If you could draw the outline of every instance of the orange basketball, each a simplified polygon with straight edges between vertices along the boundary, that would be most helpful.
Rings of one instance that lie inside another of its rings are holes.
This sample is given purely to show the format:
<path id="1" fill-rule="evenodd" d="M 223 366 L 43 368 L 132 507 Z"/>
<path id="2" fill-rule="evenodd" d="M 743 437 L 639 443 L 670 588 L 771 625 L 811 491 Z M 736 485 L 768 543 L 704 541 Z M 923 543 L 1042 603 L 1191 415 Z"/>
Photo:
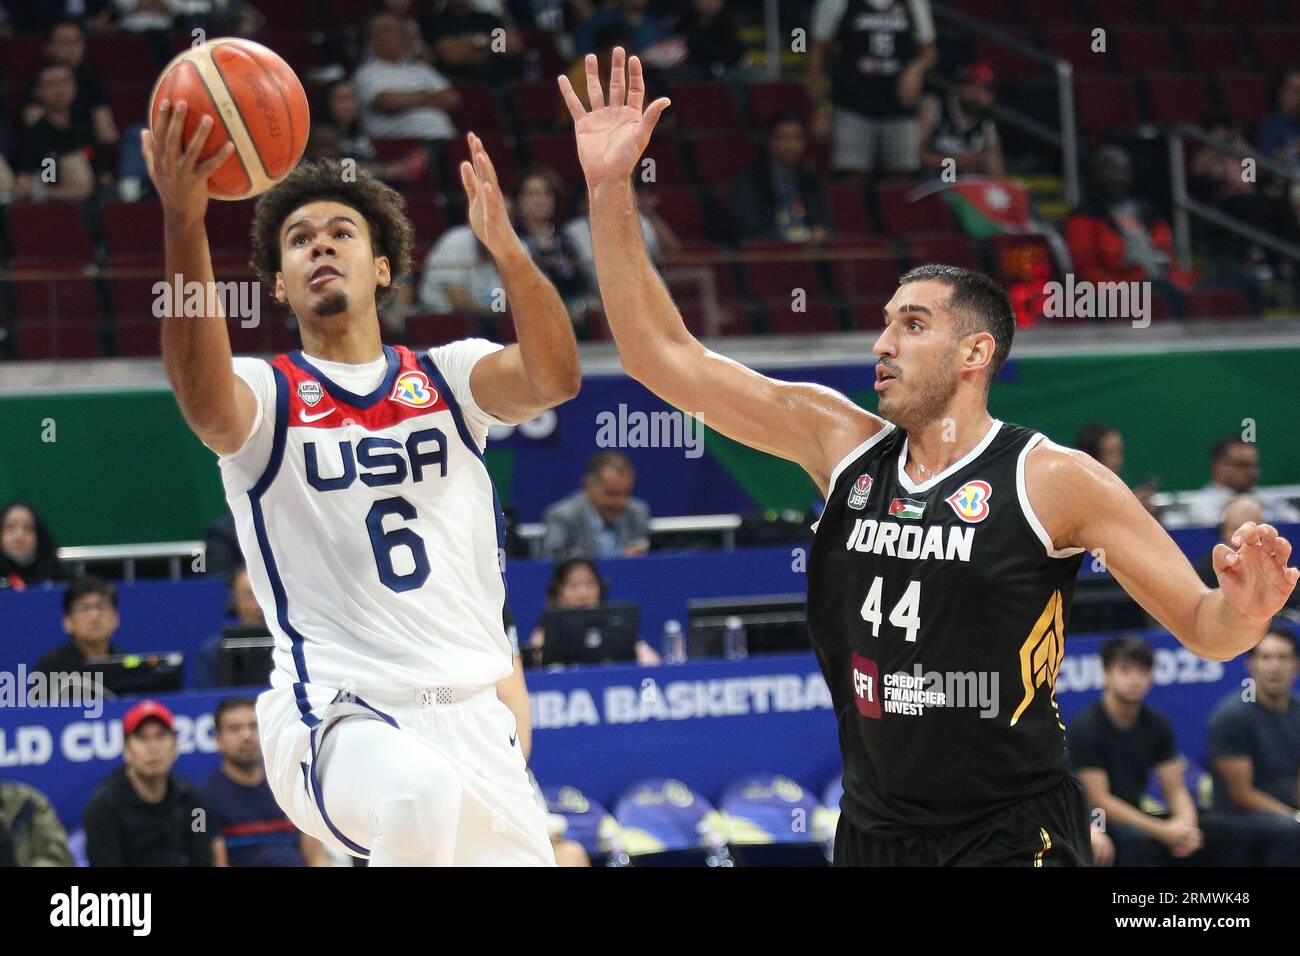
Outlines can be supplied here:
<path id="1" fill-rule="evenodd" d="M 153 130 L 162 100 L 188 103 L 182 139 L 188 143 L 204 115 L 212 115 L 214 122 L 200 159 L 214 155 L 229 139 L 235 143 L 235 150 L 209 179 L 209 194 L 214 199 L 237 200 L 256 196 L 274 185 L 292 170 L 302 156 L 308 136 L 310 118 L 307 97 L 299 78 L 281 57 L 263 45 L 241 38 L 220 38 L 190 48 L 173 59 L 161 74 L 150 96 L 150 125 Z"/>

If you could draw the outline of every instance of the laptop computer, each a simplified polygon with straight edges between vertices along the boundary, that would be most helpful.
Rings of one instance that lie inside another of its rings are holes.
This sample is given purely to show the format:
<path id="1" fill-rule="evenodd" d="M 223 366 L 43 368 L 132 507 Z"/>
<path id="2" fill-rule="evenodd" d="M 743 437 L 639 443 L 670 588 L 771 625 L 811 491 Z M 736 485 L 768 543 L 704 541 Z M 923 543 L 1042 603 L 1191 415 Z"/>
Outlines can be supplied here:
<path id="1" fill-rule="evenodd" d="M 639 606 L 634 604 L 609 604 L 588 609 L 547 609 L 543 617 L 544 640 L 542 666 L 556 664 L 590 664 L 636 660 L 635 645 L 639 637 Z"/>

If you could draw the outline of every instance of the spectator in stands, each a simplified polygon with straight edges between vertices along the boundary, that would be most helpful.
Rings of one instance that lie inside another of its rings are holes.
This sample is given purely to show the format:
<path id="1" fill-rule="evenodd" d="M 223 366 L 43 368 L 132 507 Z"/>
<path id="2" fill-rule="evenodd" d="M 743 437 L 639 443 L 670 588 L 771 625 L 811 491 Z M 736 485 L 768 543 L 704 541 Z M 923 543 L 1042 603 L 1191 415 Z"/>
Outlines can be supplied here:
<path id="1" fill-rule="evenodd" d="M 547 589 L 546 608 L 586 609 L 600 607 L 606 602 L 607 585 L 590 559 L 580 557 L 572 557 L 556 563 Z M 659 653 L 646 642 L 638 639 L 635 646 L 637 663 L 646 666 L 655 666 L 663 662 Z M 531 635 L 529 643 L 533 656 L 531 663 L 537 667 L 541 662 L 546 635 L 540 622 Z"/>
<path id="2" fill-rule="evenodd" d="M 732 13 L 725 9 L 724 0 L 692 0 L 690 8 L 675 27 L 675 31 L 684 38 L 687 50 L 686 71 L 702 79 L 723 77 L 738 66 L 744 51 Z"/>
<path id="3" fill-rule="evenodd" d="M 1289 623 L 1277 618 L 1259 644 L 1247 655 L 1247 670 L 1254 684 L 1229 696 L 1211 716 L 1207 751 L 1214 776 L 1214 809 L 1247 830 L 1253 838 L 1257 865 L 1300 866 L 1300 702 L 1293 690 L 1297 674 L 1297 639 Z"/>
<path id="4" fill-rule="evenodd" d="M 332 865 L 324 844 L 298 830 L 277 803 L 266 780 L 254 699 L 235 695 L 219 701 L 214 713 L 217 746 L 222 758 L 221 767 L 208 778 L 201 791 L 201 801 L 207 812 L 207 831 L 211 838 L 213 865 L 220 867 L 291 867 Z"/>
<path id="5" fill-rule="evenodd" d="M 647 250 L 652 260 L 658 262 L 663 255 L 673 255 L 681 250 L 682 243 L 668 222 L 658 213 L 658 198 L 653 184 L 638 181 L 633 182 L 637 193 L 638 213 Z M 599 285 L 595 270 L 594 255 L 589 217 L 587 192 L 584 188 L 577 196 L 578 214 L 564 228 L 564 236 L 576 251 L 580 265 L 583 269 L 593 296 L 599 296 Z"/>
<path id="6" fill-rule="evenodd" d="M 1160 218 L 1151 204 L 1132 195 L 1132 164 L 1122 148 L 1110 144 L 1097 151 L 1092 158 L 1092 191 L 1090 199 L 1071 215 L 1066 224 L 1065 235 L 1078 279 L 1092 283 L 1150 281 L 1154 289 L 1163 293 L 1175 316 L 1182 318 L 1187 316 L 1182 293 L 1191 287 L 1196 276 L 1179 268 L 1174 262 L 1172 252 L 1172 231 L 1167 221 Z"/>
<path id="7" fill-rule="evenodd" d="M 1292 68 L 1285 71 L 1275 83 L 1272 100 L 1274 111 L 1261 123 L 1256 136 L 1258 148 L 1264 155 L 1288 167 L 1300 167 L 1300 68 Z"/>
<path id="8" fill-rule="evenodd" d="M 57 546 L 46 524 L 32 505 L 24 501 L 11 501 L 0 512 L 0 591 L 9 588 L 23 591 L 26 587 L 61 581 L 64 576 L 57 555 Z"/>
<path id="9" fill-rule="evenodd" d="M 645 502 L 632 496 L 635 480 L 635 471 L 630 460 L 619 451 L 603 451 L 592 456 L 585 473 L 582 488 L 546 509 L 544 519 L 546 528 L 541 551 L 546 557 L 559 560 L 574 557 L 636 556 L 646 553 L 649 547 L 649 507 Z"/>
<path id="10" fill-rule="evenodd" d="M 325 122 L 312 126 L 309 150 L 313 158 L 353 159 L 358 167 L 367 171 L 398 189 L 419 181 L 428 169 L 429 155 L 426 149 L 415 145 L 400 158 L 388 162 L 380 161 L 374 142 L 362 131 L 358 92 L 352 80 L 342 79 L 330 84 L 325 93 Z"/>
<path id="11" fill-rule="evenodd" d="M 0 207 L 12 203 L 15 190 L 16 177 L 4 154 L 0 150 Z M 4 134 L 0 133 L 0 139 Z"/>
<path id="12" fill-rule="evenodd" d="M 1207 117 L 1204 124 L 1211 136 L 1235 146 L 1239 152 L 1208 145 L 1202 146 L 1193 159 L 1190 170 L 1191 186 L 1201 199 L 1263 231 L 1295 243 L 1300 241 L 1300 230 L 1295 209 L 1285 196 L 1260 187 L 1255 176 L 1246 176 L 1242 159 L 1252 153 L 1239 124 L 1224 112 Z M 1273 277 L 1268 254 L 1263 247 L 1224 231 L 1216 233 L 1211 250 L 1213 257 L 1232 268 L 1247 261 L 1257 269 L 1263 269 L 1262 279 L 1266 281 Z M 1275 266 L 1280 270 L 1287 261 L 1282 257 L 1274 257 Z"/>
<path id="13" fill-rule="evenodd" d="M 11 28 L 17 33 L 44 34 L 58 21 L 69 18 L 77 18 L 91 31 L 99 32 L 112 28 L 113 0 L 44 0 L 40 2 L 26 2 L 10 0 L 7 4 Z"/>
<path id="14" fill-rule="evenodd" d="M 71 107 L 72 114 L 79 123 L 87 123 L 93 128 L 96 142 L 102 144 L 118 143 L 119 136 L 102 81 L 84 65 L 85 35 L 81 25 L 76 19 L 64 19 L 53 25 L 48 32 L 45 51 L 46 62 L 66 65 L 74 71 L 76 91 Z M 39 73 L 30 78 L 23 92 L 24 105 L 21 115 L 23 126 L 31 126 L 44 116 L 45 106 L 34 97 Z"/>
<path id="15" fill-rule="evenodd" d="M 35 81 L 34 96 L 42 111 L 41 118 L 21 131 L 13 165 L 17 174 L 14 197 L 17 202 L 37 202 L 53 200 L 80 202 L 91 197 L 96 185 L 96 164 L 100 162 L 100 155 L 96 151 L 96 133 L 91 121 L 71 112 L 77 89 L 75 75 L 71 67 L 61 63 L 47 63 L 40 68 Z M 112 175 L 109 169 L 99 169 L 101 182 L 111 182 Z"/>
<path id="16" fill-rule="evenodd" d="M 616 0 L 604 9 L 591 16 L 576 29 L 574 36 L 574 42 L 577 53 L 581 56 L 598 51 L 600 32 L 608 26 L 617 26 L 626 31 L 631 46 L 639 53 L 645 53 L 656 44 L 666 40 L 671 36 L 668 25 L 649 10 L 649 0 Z"/>
<path id="17" fill-rule="evenodd" d="M 499 324 L 506 309 L 504 284 L 492 256 L 477 238 L 468 224 L 450 227 L 430 249 L 423 266 L 419 295 L 422 307 L 435 314 L 458 313 L 469 318 L 475 323 L 477 334 L 492 338 L 499 337 Z"/>
<path id="18" fill-rule="evenodd" d="M 895 3 L 888 13 L 879 12 L 860 0 L 819 0 L 811 15 L 808 84 L 819 114 L 814 131 L 819 140 L 832 135 L 832 169 L 859 179 L 873 171 L 912 173 L 920 166 L 920 133 L 917 113 L 925 74 L 937 60 L 934 24 L 928 0 Z M 838 54 L 833 65 L 828 67 L 828 51 L 838 42 Z"/>
<path id="19" fill-rule="evenodd" d="M 123 30 L 140 35 L 148 42 L 156 61 L 161 64 L 167 62 L 171 56 L 170 43 L 171 32 L 174 25 L 176 4 L 171 0 L 113 0 L 117 10 L 117 25 Z"/>
<path id="20" fill-rule="evenodd" d="M 83 812 L 87 857 L 91 867 L 144 866 L 212 866 L 213 859 L 209 825 L 199 792 L 193 784 L 171 771 L 177 756 L 177 744 L 172 713 L 165 705 L 153 700 L 144 700 L 131 707 L 122 718 L 124 764 L 102 782 Z"/>
<path id="21" fill-rule="evenodd" d="M 205 546 L 203 572 L 209 576 L 226 576 L 245 563 L 237 537 L 233 515 L 227 510 L 224 514 L 209 525 L 205 532 L 204 542 Z"/>
<path id="22" fill-rule="evenodd" d="M 791 243 L 823 243 L 828 235 L 829 220 L 827 199 L 821 174 L 808 162 L 806 152 L 807 142 L 802 122 L 796 116 L 782 115 L 774 118 L 769 125 L 766 152 L 734 182 L 730 198 L 733 226 L 737 240 L 776 239 Z"/>
<path id="23" fill-rule="evenodd" d="M 0 779 L 0 867 L 69 867 L 74 865 L 65 830 L 47 796 L 30 785 L 14 780 Z"/>
<path id="24" fill-rule="evenodd" d="M 1219 529 L 1219 542 L 1231 547 L 1231 538 L 1238 528 L 1248 522 L 1260 523 L 1264 521 L 1263 506 L 1257 497 L 1247 494 L 1240 494 L 1230 499 L 1224 508 Z M 1194 563 L 1194 567 L 1204 583 L 1211 588 L 1219 587 L 1218 579 L 1213 567 L 1213 555 L 1212 550 Z M 1300 587 L 1292 592 L 1287 604 L 1288 607 L 1300 609 Z"/>
<path id="25" fill-rule="evenodd" d="M 1104 422 L 1091 422 L 1082 427 L 1076 438 L 1075 446 L 1117 475 L 1121 474 L 1124 462 L 1124 440 L 1119 430 Z M 1160 484 L 1159 479 L 1153 476 L 1133 489 L 1135 495 L 1149 513 L 1158 517 L 1159 508 L 1151 501 Z"/>
<path id="26" fill-rule="evenodd" d="M 982 59 L 961 70 L 961 85 L 943 96 L 926 96 L 921 103 L 919 140 L 921 165 L 926 171 L 942 171 L 946 160 L 954 160 L 956 172 L 962 175 L 1006 176 L 1001 142 L 990 110 L 995 100 L 995 76 L 991 65 Z"/>
<path id="27" fill-rule="evenodd" d="M 1239 435 L 1230 435 L 1218 440 L 1210 449 L 1211 482 L 1188 500 L 1184 523 L 1194 526 L 1209 527 L 1218 526 L 1222 520 L 1227 503 L 1233 496 L 1254 492 L 1260 466 L 1260 456 L 1256 443 L 1244 441 Z M 1300 522 L 1300 512 L 1284 498 L 1258 495 L 1263 511 L 1264 520 L 1271 524 Z"/>
<path id="28" fill-rule="evenodd" d="M 390 14 L 378 14 L 371 19 L 369 28 L 371 58 L 356 71 L 354 79 L 361 103 L 362 129 L 372 138 L 407 138 L 437 141 L 454 137 L 456 132 L 448 113 L 459 105 L 461 99 L 446 79 L 429 65 L 414 57 L 413 38 L 401 19 Z"/>
<path id="29" fill-rule="evenodd" d="M 32 670 L 48 675 L 59 673 L 80 673 L 89 659 L 120 653 L 111 640 L 120 623 L 115 586 L 96 577 L 86 576 L 73 580 L 64 593 L 62 601 L 62 625 L 70 640 L 42 656 Z"/>
<path id="30" fill-rule="evenodd" d="M 580 263 L 580 252 L 556 226 L 556 213 L 565 187 L 556 173 L 548 167 L 537 166 L 523 172 L 516 187 L 514 208 L 517 232 L 529 255 L 559 292 L 574 323 L 579 339 L 589 338 L 588 317 L 592 291 Z"/>
<path id="31" fill-rule="evenodd" d="M 1196 805 L 1184 779 L 1184 763 L 1178 752 L 1171 724 L 1164 715 L 1143 703 L 1152 686 L 1153 649 L 1141 638 L 1119 638 L 1106 641 L 1101 650 L 1105 687 L 1102 700 L 1077 714 L 1070 722 L 1067 735 L 1072 768 L 1086 792 L 1089 805 L 1104 812 L 1105 830 L 1115 847 L 1115 866 L 1170 866 L 1175 860 L 1197 865 L 1245 865 L 1240 835 L 1225 821 L 1199 821 Z M 1148 807 L 1144 791 L 1153 773 L 1168 809 L 1157 811 Z"/>
<path id="32" fill-rule="evenodd" d="M 502 84 L 518 78 L 522 72 L 525 47 L 521 34 L 505 16 L 480 9 L 468 0 L 442 0 L 432 13 L 421 18 L 420 27 L 435 67 L 454 82 L 482 82 L 492 84 Z"/>
<path id="33" fill-rule="evenodd" d="M 265 615 L 255 596 L 247 570 L 244 566 L 240 565 L 231 572 L 229 578 L 229 600 L 225 611 L 235 624 L 247 627 L 265 627 Z M 193 686 L 198 690 L 219 687 L 219 659 L 222 634 L 218 633 L 204 640 L 199 646 L 195 659 Z"/>

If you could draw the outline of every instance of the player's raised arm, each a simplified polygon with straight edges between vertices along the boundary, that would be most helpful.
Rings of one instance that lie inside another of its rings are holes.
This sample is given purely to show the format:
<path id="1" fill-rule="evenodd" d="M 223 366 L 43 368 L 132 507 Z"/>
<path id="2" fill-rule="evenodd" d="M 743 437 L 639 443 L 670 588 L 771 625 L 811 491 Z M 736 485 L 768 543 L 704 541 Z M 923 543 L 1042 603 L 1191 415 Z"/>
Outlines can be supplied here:
<path id="1" fill-rule="evenodd" d="M 1046 445 L 1031 450 L 1026 463 L 1026 485 L 1031 504 L 1056 548 L 1081 547 L 1096 557 L 1135 600 L 1194 653 L 1211 660 L 1228 661 L 1255 646 L 1263 636 L 1271 618 L 1281 610 L 1300 577 L 1300 570 L 1287 566 L 1292 546 L 1269 525 L 1244 524 L 1233 537 L 1233 547 L 1221 544 L 1214 549 L 1214 567 L 1221 587 L 1212 590 L 1203 584 L 1177 545 L 1114 473 L 1082 452 Z"/>
<path id="2" fill-rule="evenodd" d="M 531 419 L 543 411 L 576 396 L 582 379 L 571 317 L 556 289 L 537 267 L 512 227 L 492 162 L 478 137 L 471 132 L 467 138 L 473 162 L 461 162 L 460 173 L 469 204 L 468 217 L 472 230 L 494 258 L 503 281 L 514 321 L 518 343 L 486 356 L 473 367 L 470 384 L 476 400 L 483 410 L 499 419 L 517 423 Z"/>
<path id="3" fill-rule="evenodd" d="M 789 383 L 769 378 L 708 349 L 690 334 L 645 250 L 630 178 L 668 99 L 660 98 L 643 110 L 645 87 L 640 61 L 632 56 L 624 80 L 624 50 L 614 49 L 607 105 L 593 55 L 585 59 L 591 111 L 583 106 L 566 77 L 559 77 L 560 87 L 574 120 L 577 147 L 590 193 L 590 216 L 596 268 L 603 303 L 626 372 L 681 411 L 701 415 L 707 425 L 742 443 L 801 464 L 824 493 L 835 464 L 882 426 L 882 421 L 833 390 L 818 385 Z"/>
<path id="4" fill-rule="evenodd" d="M 142 132 L 142 146 L 148 170 L 162 201 L 164 217 L 165 273 L 167 307 L 162 322 L 162 353 L 167 374 L 183 416 L 195 433 L 213 450 L 223 454 L 237 450 L 249 434 L 256 412 L 256 401 L 250 388 L 233 373 L 232 355 L 222 307 L 218 299 L 204 221 L 208 200 L 208 178 L 234 151 L 230 142 L 205 162 L 197 161 L 212 127 L 212 118 L 205 116 L 188 144 L 181 142 L 187 104 L 162 101 L 155 133 Z M 205 316 L 186 316 L 184 307 L 190 296 L 175 292 L 189 288 L 188 283 L 198 283 L 205 292 Z"/>

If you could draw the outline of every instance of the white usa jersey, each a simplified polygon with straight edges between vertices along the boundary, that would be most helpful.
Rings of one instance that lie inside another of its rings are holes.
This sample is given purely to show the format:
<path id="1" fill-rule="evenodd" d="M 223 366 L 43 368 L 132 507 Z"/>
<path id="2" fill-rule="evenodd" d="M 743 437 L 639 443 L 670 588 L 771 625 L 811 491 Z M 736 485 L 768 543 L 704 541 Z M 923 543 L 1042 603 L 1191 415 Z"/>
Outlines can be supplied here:
<path id="1" fill-rule="evenodd" d="M 221 458 L 222 478 L 253 588 L 275 640 L 271 686 L 293 685 L 305 719 L 310 719 L 309 684 L 333 688 L 485 687 L 509 675 L 513 660 L 503 625 L 504 586 L 499 555 L 505 523 L 482 455 L 488 426 L 498 421 L 479 409 L 468 384 L 474 363 L 499 347 L 483 340 L 465 340 L 422 353 L 385 345 L 386 370 L 381 384 L 367 395 L 354 394 L 328 378 L 298 351 L 271 360 L 235 359 L 235 370 L 259 397 L 259 419 L 240 451 Z"/>

